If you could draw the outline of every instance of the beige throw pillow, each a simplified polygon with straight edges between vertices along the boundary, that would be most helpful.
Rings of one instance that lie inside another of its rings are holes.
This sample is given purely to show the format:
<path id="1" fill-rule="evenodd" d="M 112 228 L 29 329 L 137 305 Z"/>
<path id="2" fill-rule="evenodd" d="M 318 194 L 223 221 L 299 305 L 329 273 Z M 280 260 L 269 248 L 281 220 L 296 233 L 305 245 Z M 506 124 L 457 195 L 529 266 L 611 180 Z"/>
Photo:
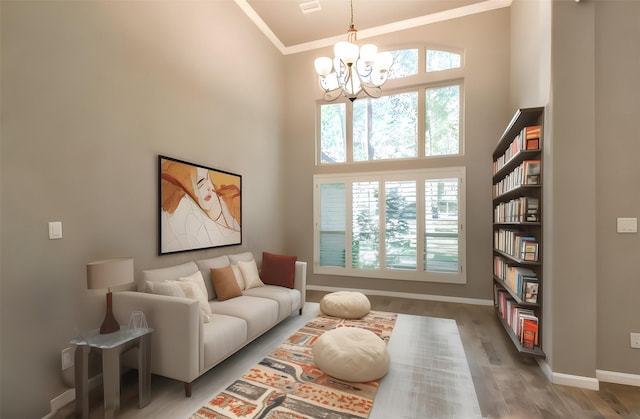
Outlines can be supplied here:
<path id="1" fill-rule="evenodd" d="M 184 298 L 185 295 L 182 289 L 178 284 L 173 281 L 147 281 L 146 284 L 147 292 L 149 293 L 161 295 L 180 297 Z"/>
<path id="2" fill-rule="evenodd" d="M 230 265 L 233 271 L 236 281 L 238 284 L 241 290 L 243 290 L 246 288 L 244 279 L 240 270 L 237 264 L 233 265 Z"/>
<path id="3" fill-rule="evenodd" d="M 260 287 L 264 286 L 264 283 L 261 281 L 255 260 L 249 261 L 238 261 L 238 266 L 242 274 L 245 284 L 245 289 Z"/>
<path id="4" fill-rule="evenodd" d="M 211 268 L 211 278 L 215 292 L 219 301 L 223 301 L 240 296 L 242 295 L 242 291 L 239 286 L 233 271 L 230 265 L 222 268 Z"/>

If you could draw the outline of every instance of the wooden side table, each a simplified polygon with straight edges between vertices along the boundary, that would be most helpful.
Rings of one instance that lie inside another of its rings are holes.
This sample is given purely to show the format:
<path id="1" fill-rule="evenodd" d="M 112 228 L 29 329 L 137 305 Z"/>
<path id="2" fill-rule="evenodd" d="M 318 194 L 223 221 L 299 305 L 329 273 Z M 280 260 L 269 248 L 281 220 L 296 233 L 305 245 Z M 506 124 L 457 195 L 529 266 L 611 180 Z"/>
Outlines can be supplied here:
<path id="1" fill-rule="evenodd" d="M 139 408 L 143 408 L 150 403 L 150 387 L 151 381 L 150 362 L 151 334 L 154 330 L 149 328 L 128 330 L 122 328 L 118 331 L 113 333 L 100 335 L 98 328 L 72 340 L 72 344 L 76 345 L 75 356 L 76 416 L 85 419 L 89 419 L 88 357 L 91 350 L 100 353 L 102 357 L 102 364 L 104 395 L 104 418 L 113 418 L 120 407 L 120 362 L 121 354 L 135 347 L 139 348 L 137 358 L 138 372 Z"/>

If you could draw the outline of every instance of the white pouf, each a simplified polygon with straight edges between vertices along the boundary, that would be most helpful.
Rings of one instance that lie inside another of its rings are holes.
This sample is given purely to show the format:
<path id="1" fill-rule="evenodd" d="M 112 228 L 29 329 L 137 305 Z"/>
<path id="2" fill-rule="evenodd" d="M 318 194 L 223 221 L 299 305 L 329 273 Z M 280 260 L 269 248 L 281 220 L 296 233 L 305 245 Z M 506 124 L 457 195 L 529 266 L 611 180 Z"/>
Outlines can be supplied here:
<path id="1" fill-rule="evenodd" d="M 325 295 L 321 300 L 320 305 L 320 309 L 323 313 L 334 317 L 338 317 L 348 319 L 355 319 L 363 317 L 368 314 L 371 308 L 370 302 L 366 296 L 360 292 L 346 291 L 339 291 Z"/>
<path id="2" fill-rule="evenodd" d="M 390 357 L 385 342 L 373 332 L 361 328 L 351 327 L 341 327 L 326 332 L 317 339 L 312 348 L 315 364 L 325 373 L 338 379 L 350 382 L 368 382 L 376 380 L 382 377 L 387 373 L 390 363 Z"/>

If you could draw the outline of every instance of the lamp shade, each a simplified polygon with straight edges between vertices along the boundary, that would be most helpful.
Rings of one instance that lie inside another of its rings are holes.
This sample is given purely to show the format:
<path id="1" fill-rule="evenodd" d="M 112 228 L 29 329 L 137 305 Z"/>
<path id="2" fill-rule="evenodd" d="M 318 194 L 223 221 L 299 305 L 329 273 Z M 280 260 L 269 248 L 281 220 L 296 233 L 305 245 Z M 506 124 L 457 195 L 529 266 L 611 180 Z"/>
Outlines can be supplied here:
<path id="1" fill-rule="evenodd" d="M 87 263 L 87 285 L 88 289 L 103 289 L 131 283 L 134 281 L 134 265 L 133 258 L 127 257 L 115 258 Z"/>

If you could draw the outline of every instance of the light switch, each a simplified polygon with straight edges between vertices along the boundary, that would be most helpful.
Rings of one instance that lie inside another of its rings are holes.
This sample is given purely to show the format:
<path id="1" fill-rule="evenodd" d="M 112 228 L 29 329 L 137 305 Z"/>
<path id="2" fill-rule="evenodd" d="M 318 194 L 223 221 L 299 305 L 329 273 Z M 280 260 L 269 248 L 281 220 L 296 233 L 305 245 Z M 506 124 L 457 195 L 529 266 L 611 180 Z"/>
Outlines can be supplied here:
<path id="1" fill-rule="evenodd" d="M 62 222 L 49 222 L 49 239 L 53 240 L 56 239 L 61 239 L 62 237 Z"/>
<path id="2" fill-rule="evenodd" d="M 617 218 L 617 233 L 637 233 L 637 218 Z"/>

